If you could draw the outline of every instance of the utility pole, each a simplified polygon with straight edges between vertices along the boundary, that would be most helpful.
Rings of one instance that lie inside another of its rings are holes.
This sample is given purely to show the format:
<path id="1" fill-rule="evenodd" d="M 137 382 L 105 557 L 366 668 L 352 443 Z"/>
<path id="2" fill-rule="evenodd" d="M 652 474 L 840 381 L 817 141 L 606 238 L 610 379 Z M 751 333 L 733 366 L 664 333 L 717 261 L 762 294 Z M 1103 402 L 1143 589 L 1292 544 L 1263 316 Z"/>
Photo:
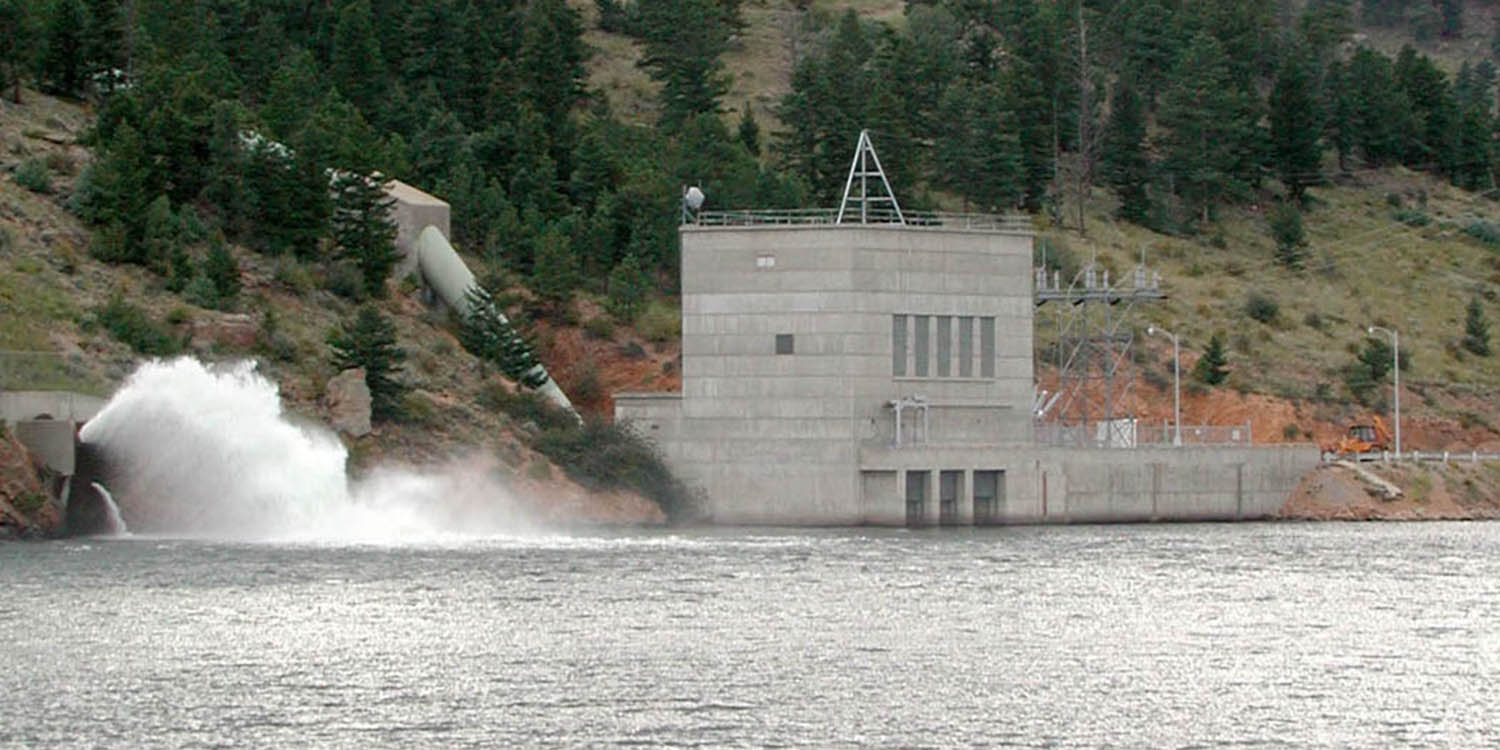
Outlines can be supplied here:
<path id="1" fill-rule="evenodd" d="M 1402 452 L 1401 429 L 1400 388 L 1400 366 L 1399 335 L 1398 331 L 1378 326 L 1370 326 L 1367 330 L 1368 335 L 1374 336 L 1378 332 L 1390 335 L 1392 343 L 1394 386 L 1394 441 L 1395 455 L 1398 462 L 1401 458 Z"/>
<path id="2" fill-rule="evenodd" d="M 1173 421 L 1174 429 L 1173 442 L 1174 446 L 1181 446 L 1180 386 L 1180 353 L 1179 340 L 1177 335 L 1158 326 L 1150 325 L 1147 331 L 1148 335 L 1160 334 L 1168 337 L 1172 340 L 1174 355 L 1174 417 Z"/>

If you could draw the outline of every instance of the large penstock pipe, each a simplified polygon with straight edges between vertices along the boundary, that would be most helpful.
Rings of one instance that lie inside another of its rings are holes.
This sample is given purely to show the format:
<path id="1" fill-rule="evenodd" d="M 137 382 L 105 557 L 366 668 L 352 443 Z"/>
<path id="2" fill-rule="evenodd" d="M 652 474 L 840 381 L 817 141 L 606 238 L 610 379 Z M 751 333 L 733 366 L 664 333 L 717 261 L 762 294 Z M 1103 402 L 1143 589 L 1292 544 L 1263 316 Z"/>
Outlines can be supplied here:
<path id="1" fill-rule="evenodd" d="M 470 314 L 468 292 L 478 284 L 475 277 L 439 229 L 429 224 L 419 235 L 416 243 L 419 269 L 424 279 L 450 309 L 464 316 Z M 535 390 L 553 403 L 576 417 L 576 413 L 569 399 L 547 372 L 544 366 L 538 362 L 527 374 L 527 380 L 540 383 Z M 503 313 L 497 313 L 501 321 L 508 323 Z"/>

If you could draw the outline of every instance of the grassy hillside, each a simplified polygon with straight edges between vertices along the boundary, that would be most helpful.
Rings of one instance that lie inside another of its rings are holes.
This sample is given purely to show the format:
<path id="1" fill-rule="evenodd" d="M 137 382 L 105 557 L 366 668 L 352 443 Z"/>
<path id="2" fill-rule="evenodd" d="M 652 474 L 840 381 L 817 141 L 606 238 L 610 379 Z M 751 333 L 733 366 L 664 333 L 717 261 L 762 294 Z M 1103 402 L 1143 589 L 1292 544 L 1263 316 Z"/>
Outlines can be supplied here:
<path id="1" fill-rule="evenodd" d="M 1500 205 L 1490 198 L 1466 193 L 1430 176 L 1399 168 L 1361 171 L 1311 191 L 1312 204 L 1304 219 L 1309 241 L 1307 269 L 1297 272 L 1276 264 L 1266 213 L 1276 197 L 1267 189 L 1256 203 L 1222 211 L 1219 221 L 1198 238 L 1164 236 L 1111 218 L 1114 202 L 1105 190 L 1095 190 L 1087 203 L 1087 232 L 1080 233 L 1071 216 L 1063 227 L 1039 217 L 1038 236 L 1070 256 L 1072 268 L 1093 258 L 1117 275 L 1134 268 L 1144 251 L 1148 265 L 1161 272 L 1170 299 L 1140 308 L 1135 327 L 1139 343 L 1127 374 L 1135 381 L 1119 411 L 1158 421 L 1171 417 L 1171 344 L 1143 336 L 1148 323 L 1158 323 L 1182 336 L 1185 378 L 1210 335 L 1220 333 L 1228 345 L 1232 375 L 1227 385 L 1213 390 L 1186 382 L 1184 422 L 1222 424 L 1254 422 L 1257 441 L 1309 440 L 1332 443 L 1349 423 L 1390 408 L 1389 386 L 1358 402 L 1344 385 L 1342 369 L 1353 360 L 1370 324 L 1398 328 L 1411 368 L 1403 373 L 1404 438 L 1409 447 L 1429 450 L 1500 442 L 1500 357 L 1478 358 L 1460 349 L 1466 305 L 1477 294 L 1490 320 L 1500 320 L 1500 249 L 1465 232 L 1478 220 L 1500 225 Z M 734 77 L 724 116 L 733 118 L 748 100 L 765 131 L 776 131 L 775 104 L 786 93 L 798 42 L 805 44 L 794 4 L 772 0 L 750 0 L 743 5 L 746 27 L 724 62 Z M 588 40 L 598 51 L 590 63 L 591 82 L 621 115 L 647 124 L 655 117 L 654 86 L 636 65 L 640 51 L 628 37 L 598 31 L 593 2 L 579 2 L 589 25 Z M 1410 43 L 1451 71 L 1489 56 L 1495 8 L 1474 1 L 1465 7 L 1465 37 L 1418 42 L 1400 30 L 1360 26 L 1351 44 L 1367 44 L 1391 55 Z M 863 18 L 902 25 L 904 4 L 895 0 L 821 2 L 811 4 L 814 13 L 855 9 Z M 1279 310 L 1267 323 L 1254 320 L 1246 309 L 1251 296 L 1272 300 Z M 1046 347 L 1053 329 L 1052 311 L 1043 307 L 1037 317 L 1039 344 Z M 1041 387 L 1055 387 L 1056 373 L 1044 363 L 1038 373 Z"/>
<path id="2" fill-rule="evenodd" d="M 1500 206 L 1423 175 L 1396 170 L 1365 174 L 1311 191 L 1314 207 L 1306 216 L 1310 255 L 1305 270 L 1293 271 L 1275 262 L 1263 204 L 1225 212 L 1214 231 L 1193 239 L 1168 237 L 1107 219 L 1108 200 L 1091 205 L 1087 234 L 1053 228 L 1040 232 L 1052 247 L 1063 247 L 1080 263 L 1092 256 L 1118 274 L 1134 268 L 1144 250 L 1147 264 L 1161 273 L 1168 300 L 1137 307 L 1136 333 L 1143 346 L 1134 356 L 1135 396 L 1124 408 L 1157 421 L 1171 414 L 1171 345 L 1163 339 L 1142 337 L 1145 326 L 1154 322 L 1181 336 L 1186 389 L 1184 422 L 1227 424 L 1253 419 L 1258 442 L 1303 439 L 1331 442 L 1347 423 L 1390 408 L 1389 386 L 1374 391 L 1363 405 L 1348 390 L 1342 372 L 1365 342 L 1367 325 L 1398 328 L 1410 366 L 1402 375 L 1406 447 L 1434 450 L 1495 441 L 1500 409 L 1495 398 L 1500 379 L 1495 357 L 1479 358 L 1461 349 L 1466 305 L 1477 294 L 1492 321 L 1500 312 L 1500 247 L 1476 239 L 1464 230 L 1479 221 L 1500 222 Z M 1188 373 L 1212 334 L 1219 333 L 1228 346 L 1231 375 L 1226 385 L 1212 390 L 1194 382 Z M 1264 321 L 1251 317 L 1251 297 L 1271 301 L 1276 313 Z M 1039 340 L 1046 346 L 1052 312 L 1043 307 L 1038 319 Z M 1393 218 L 1400 213 L 1410 221 L 1428 221 L 1416 228 Z"/>
<path id="3" fill-rule="evenodd" d="M 357 306 L 316 283 L 324 270 L 316 264 L 268 257 L 234 246 L 243 290 L 227 311 L 193 305 L 188 294 L 169 292 L 163 277 L 136 266 L 103 264 L 89 256 L 90 231 L 64 208 L 74 182 L 89 160 L 88 151 L 76 144 L 91 115 L 82 107 L 28 91 L 21 106 L 0 98 L 0 379 L 0 386 L 62 388 L 107 395 L 145 356 L 128 342 L 154 338 L 164 354 L 188 354 L 212 361 L 248 357 L 259 359 L 262 372 L 279 384 L 287 410 L 315 421 L 325 421 L 324 387 L 335 373 L 326 338 Z M 377 425 L 371 436 L 346 439 L 355 469 L 383 462 L 434 464 L 456 459 L 479 460 L 538 502 L 541 513 L 572 521 L 660 519 L 651 503 L 627 491 L 588 492 L 531 445 L 550 424 L 525 401 L 512 396 L 515 387 L 487 371 L 459 345 L 451 317 L 424 304 L 414 281 L 405 280 L 379 306 L 397 325 L 398 342 L 408 356 L 401 378 L 409 387 L 401 420 Z M 564 388 L 581 395 L 580 406 L 599 414 L 608 411 L 607 393 L 615 388 L 670 387 L 672 353 L 653 353 L 656 346 L 627 330 L 603 331 L 596 325 L 586 337 L 580 329 L 537 331 L 545 360 L 564 362 L 553 370 Z M 123 336 L 109 322 L 109 308 L 133 310 L 137 333 Z M 45 166 L 46 186 L 22 175 L 38 164 Z"/>

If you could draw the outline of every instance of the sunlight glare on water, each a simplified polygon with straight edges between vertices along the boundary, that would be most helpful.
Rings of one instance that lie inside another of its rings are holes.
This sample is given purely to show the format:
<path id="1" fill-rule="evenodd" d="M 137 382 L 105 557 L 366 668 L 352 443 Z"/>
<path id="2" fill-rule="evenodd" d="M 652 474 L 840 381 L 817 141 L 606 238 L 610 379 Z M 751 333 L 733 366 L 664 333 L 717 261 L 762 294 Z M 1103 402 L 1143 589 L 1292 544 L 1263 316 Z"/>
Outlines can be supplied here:
<path id="1" fill-rule="evenodd" d="M 346 747 L 652 746 L 1385 747 L 1475 747 L 1497 742 L 1500 663 L 1500 524 L 1246 525 L 999 529 L 968 532 L 707 530 L 518 536 L 423 545 L 235 544 L 136 538 L 0 545 L 0 706 L 0 747 Z"/>

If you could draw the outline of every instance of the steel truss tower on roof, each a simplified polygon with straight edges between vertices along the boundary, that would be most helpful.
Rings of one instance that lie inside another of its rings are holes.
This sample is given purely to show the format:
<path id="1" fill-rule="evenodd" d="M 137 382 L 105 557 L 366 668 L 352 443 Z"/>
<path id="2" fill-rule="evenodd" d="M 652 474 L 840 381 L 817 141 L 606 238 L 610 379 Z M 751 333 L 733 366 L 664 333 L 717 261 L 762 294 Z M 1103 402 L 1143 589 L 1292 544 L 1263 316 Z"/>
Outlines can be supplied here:
<path id="1" fill-rule="evenodd" d="M 895 195 L 888 181 L 871 141 L 867 130 L 861 130 L 855 155 L 852 161 L 836 222 L 842 225 L 850 214 L 851 204 L 858 204 L 858 223 L 906 223 Z M 883 193 L 871 193 L 872 188 L 883 189 Z M 871 178 L 878 178 L 878 185 L 872 184 Z"/>

